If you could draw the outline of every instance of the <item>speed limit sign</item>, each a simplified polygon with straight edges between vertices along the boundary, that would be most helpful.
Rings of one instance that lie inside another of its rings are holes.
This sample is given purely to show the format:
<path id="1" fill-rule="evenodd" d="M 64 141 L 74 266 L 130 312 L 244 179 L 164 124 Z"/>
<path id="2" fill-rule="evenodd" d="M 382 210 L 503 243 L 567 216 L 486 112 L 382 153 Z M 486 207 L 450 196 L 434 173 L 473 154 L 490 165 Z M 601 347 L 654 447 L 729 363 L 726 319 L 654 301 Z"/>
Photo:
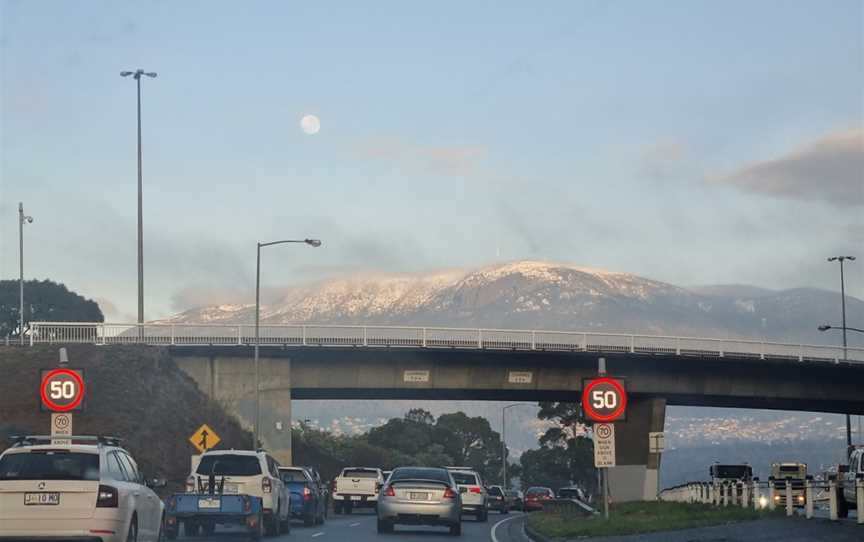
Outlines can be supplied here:
<path id="1" fill-rule="evenodd" d="M 57 368 L 42 371 L 40 383 L 40 397 L 42 410 L 57 412 L 66 412 L 83 410 L 86 389 L 82 369 Z"/>
<path id="2" fill-rule="evenodd" d="M 602 377 L 584 380 L 582 399 L 583 410 L 586 418 L 594 422 L 608 423 L 624 419 L 626 413 L 627 397 L 625 386 L 621 380 L 609 377 Z"/>

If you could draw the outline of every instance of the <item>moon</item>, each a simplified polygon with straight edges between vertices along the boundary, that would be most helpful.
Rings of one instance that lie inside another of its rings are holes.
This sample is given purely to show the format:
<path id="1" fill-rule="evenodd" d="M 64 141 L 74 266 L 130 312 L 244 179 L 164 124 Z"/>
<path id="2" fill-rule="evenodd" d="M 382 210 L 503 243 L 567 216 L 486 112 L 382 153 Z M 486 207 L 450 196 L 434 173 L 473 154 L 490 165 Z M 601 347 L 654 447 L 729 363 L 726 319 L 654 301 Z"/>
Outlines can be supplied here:
<path id="1" fill-rule="evenodd" d="M 313 135 L 318 133 L 320 129 L 320 121 L 318 117 L 314 115 L 310 114 L 302 117 L 300 124 L 301 128 L 303 132 L 309 135 Z"/>

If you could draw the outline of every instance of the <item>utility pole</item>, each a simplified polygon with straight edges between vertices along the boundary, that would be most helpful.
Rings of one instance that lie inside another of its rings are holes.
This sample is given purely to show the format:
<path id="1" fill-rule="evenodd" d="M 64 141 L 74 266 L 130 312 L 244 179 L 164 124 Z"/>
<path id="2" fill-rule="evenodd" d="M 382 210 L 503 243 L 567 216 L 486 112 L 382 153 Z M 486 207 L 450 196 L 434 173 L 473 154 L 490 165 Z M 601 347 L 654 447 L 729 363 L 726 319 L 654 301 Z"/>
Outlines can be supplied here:
<path id="1" fill-rule="evenodd" d="M 23 241 L 23 227 L 25 222 L 29 223 L 33 223 L 33 217 L 24 215 L 23 202 L 19 202 L 19 264 L 20 268 L 19 281 L 19 338 L 22 347 L 25 343 L 24 328 L 24 284 Z"/>
<path id="2" fill-rule="evenodd" d="M 841 291 L 841 306 L 843 355 L 844 362 L 848 364 L 847 335 L 845 297 L 844 261 L 855 261 L 856 256 L 834 256 L 827 259 L 828 262 L 838 261 L 840 265 Z M 847 412 L 846 419 L 847 450 L 851 448 L 852 444 L 851 427 L 851 416 Z"/>

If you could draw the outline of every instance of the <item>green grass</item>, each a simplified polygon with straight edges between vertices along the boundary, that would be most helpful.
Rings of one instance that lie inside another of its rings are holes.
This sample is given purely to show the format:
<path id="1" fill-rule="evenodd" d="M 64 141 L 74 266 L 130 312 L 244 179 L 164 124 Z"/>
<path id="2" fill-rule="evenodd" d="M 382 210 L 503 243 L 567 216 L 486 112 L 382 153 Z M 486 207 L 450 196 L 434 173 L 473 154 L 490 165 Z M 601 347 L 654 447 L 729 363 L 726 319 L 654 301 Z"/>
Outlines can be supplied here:
<path id="1" fill-rule="evenodd" d="M 664 502 L 631 502 L 614 505 L 610 508 L 610 521 L 603 520 L 602 514 L 590 517 L 568 516 L 547 512 L 532 513 L 528 520 L 529 525 L 541 534 L 556 538 L 572 538 L 584 536 L 604 536 L 643 533 L 701 527 L 758 519 L 768 516 L 770 512 L 757 512 L 751 508 L 731 507 L 715 507 L 710 505 Z"/>

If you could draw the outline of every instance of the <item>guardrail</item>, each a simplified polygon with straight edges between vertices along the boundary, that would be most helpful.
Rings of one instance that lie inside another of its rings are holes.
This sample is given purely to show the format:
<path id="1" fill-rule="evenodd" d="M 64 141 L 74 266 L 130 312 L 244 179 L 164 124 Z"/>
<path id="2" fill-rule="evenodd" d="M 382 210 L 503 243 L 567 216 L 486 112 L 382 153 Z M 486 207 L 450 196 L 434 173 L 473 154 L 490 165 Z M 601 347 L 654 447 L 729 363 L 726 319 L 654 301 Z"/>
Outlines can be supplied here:
<path id="1" fill-rule="evenodd" d="M 841 497 L 842 487 L 834 480 L 814 480 L 812 476 L 808 476 L 803 485 L 803 495 L 799 487 L 795 488 L 791 479 L 776 480 L 772 478 L 766 483 L 755 479 L 751 482 L 735 481 L 707 482 L 691 482 L 661 490 L 659 500 L 674 502 L 699 503 L 725 507 L 731 506 L 752 507 L 757 510 L 784 508 L 787 516 L 795 516 L 795 508 L 803 508 L 807 519 L 814 518 L 814 506 L 817 501 L 827 500 L 829 504 L 829 519 L 834 521 L 846 516 L 850 507 Z M 864 478 L 860 475 L 853 481 L 843 483 L 854 483 L 854 492 L 858 525 L 864 525 Z"/>
<path id="2" fill-rule="evenodd" d="M 568 351 L 645 354 L 663 354 L 683 356 L 755 359 L 781 359 L 802 361 L 827 361 L 838 363 L 844 359 L 844 353 L 841 347 L 770 342 L 747 340 L 563 331 L 375 326 L 266 324 L 259 326 L 259 345 L 264 346 L 321 346 L 454 348 L 501 350 Z M 220 345 L 255 345 L 255 327 L 249 324 L 185 324 L 164 323 L 142 324 L 67 322 L 32 322 L 28 344 L 78 343 L 99 345 L 134 344 L 183 346 Z M 847 348 L 846 357 L 850 363 L 864 363 L 864 348 Z"/>

